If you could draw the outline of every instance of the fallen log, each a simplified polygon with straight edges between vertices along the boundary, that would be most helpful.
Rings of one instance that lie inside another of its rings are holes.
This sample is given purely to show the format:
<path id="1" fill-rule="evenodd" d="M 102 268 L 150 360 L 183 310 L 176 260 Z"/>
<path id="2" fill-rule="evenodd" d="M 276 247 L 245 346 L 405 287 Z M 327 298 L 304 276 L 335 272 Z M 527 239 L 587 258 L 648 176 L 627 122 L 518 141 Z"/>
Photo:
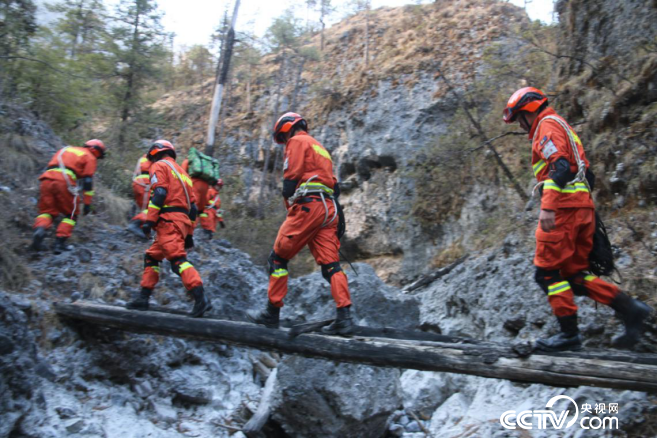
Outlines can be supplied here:
<path id="1" fill-rule="evenodd" d="M 149 311 L 145 312 L 131 311 L 121 307 L 81 302 L 70 304 L 55 304 L 58 315 L 100 325 L 135 332 L 222 342 L 310 357 L 320 357 L 333 360 L 379 366 L 465 374 L 516 381 L 538 383 L 560 387 L 569 386 L 591 386 L 653 392 L 657 392 L 657 356 L 632 353 L 580 352 L 536 354 L 521 359 L 508 347 L 488 342 L 469 343 L 359 336 L 348 338 L 311 333 L 289 338 L 287 329 L 274 330 L 249 323 L 204 318 L 195 319 L 180 315 Z"/>

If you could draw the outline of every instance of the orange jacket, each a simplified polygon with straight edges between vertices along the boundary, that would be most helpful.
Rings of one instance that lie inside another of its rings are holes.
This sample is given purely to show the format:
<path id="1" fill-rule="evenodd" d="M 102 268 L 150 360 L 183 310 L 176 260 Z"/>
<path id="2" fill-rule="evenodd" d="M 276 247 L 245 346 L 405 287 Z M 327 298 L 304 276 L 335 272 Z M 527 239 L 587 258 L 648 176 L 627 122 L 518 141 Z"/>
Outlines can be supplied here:
<path id="1" fill-rule="evenodd" d="M 48 170 L 39 177 L 39 180 L 49 179 L 52 180 L 66 180 L 61 170 L 58 157 L 61 155 L 61 160 L 66 170 L 67 179 L 72 185 L 77 186 L 77 181 L 80 179 L 93 176 L 96 170 L 97 160 L 89 148 L 69 146 L 59 151 L 52 157 L 47 166 Z M 84 205 L 90 205 L 94 194 L 93 190 L 88 190 L 84 192 Z"/>
<path id="2" fill-rule="evenodd" d="M 152 190 L 161 187 L 167 190 L 164 206 L 161 208 L 150 202 L 148 206 L 147 221 L 157 222 L 159 216 L 170 215 L 177 215 L 180 220 L 183 214 L 191 226 L 191 222 L 185 213 L 177 212 L 166 212 L 167 208 L 175 207 L 182 208 L 189 211 L 190 206 L 187 202 L 187 197 L 185 193 L 185 187 L 190 203 L 195 203 L 196 201 L 192 187 L 193 187 L 191 179 L 187 173 L 171 157 L 167 157 L 154 163 L 150 167 L 150 181 Z M 184 181 L 180 181 L 172 169 L 164 161 L 171 162 L 178 173 Z"/>
<path id="3" fill-rule="evenodd" d="M 589 190 L 584 182 L 578 183 L 561 188 L 549 177 L 550 165 L 560 158 L 564 158 L 569 161 L 573 175 L 577 174 L 577 163 L 566 131 L 557 121 L 548 119 L 541 122 L 546 116 L 556 116 L 565 122 L 553 109 L 548 107 L 536 118 L 529 133 L 529 138 L 532 142 L 532 166 L 534 174 L 539 182 L 544 180 L 541 208 L 548 210 L 556 210 L 560 208 L 595 208 Z M 580 139 L 571 127 L 566 123 L 575 140 L 579 154 L 588 169 L 589 165 Z"/>
<path id="4" fill-rule="evenodd" d="M 207 199 L 207 205 L 206 209 L 211 208 L 215 208 L 213 209 L 217 210 L 220 208 L 221 204 L 221 200 L 218 191 L 212 187 L 208 190 Z"/>
<path id="5" fill-rule="evenodd" d="M 326 193 L 331 194 L 337 180 L 333 173 L 333 163 L 330 155 L 322 145 L 315 139 L 305 132 L 301 131 L 289 139 L 285 147 L 284 180 L 291 180 L 298 181 L 297 188 L 304 185 L 311 179 L 307 187 L 324 189 Z"/>
<path id="6" fill-rule="evenodd" d="M 141 184 L 148 185 L 150 176 L 149 170 L 152 164 L 152 162 L 148 160 L 145 153 L 138 161 L 135 170 L 135 175 L 133 181 Z"/>

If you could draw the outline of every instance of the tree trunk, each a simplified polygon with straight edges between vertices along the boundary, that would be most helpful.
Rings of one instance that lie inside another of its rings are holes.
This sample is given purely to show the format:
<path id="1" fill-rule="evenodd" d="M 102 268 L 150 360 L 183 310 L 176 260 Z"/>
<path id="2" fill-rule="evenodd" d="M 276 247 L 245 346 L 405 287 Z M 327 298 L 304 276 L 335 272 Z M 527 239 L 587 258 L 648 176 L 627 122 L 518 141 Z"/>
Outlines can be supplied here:
<path id="1" fill-rule="evenodd" d="M 365 12 L 365 36 L 364 59 L 364 63 L 366 68 L 368 67 L 369 63 L 369 17 L 370 13 L 369 1 L 366 9 Z"/>
<path id="2" fill-rule="evenodd" d="M 484 141 L 489 149 L 492 153 L 498 165 L 503 171 L 512 184 L 513 187 L 523 201 L 527 202 L 529 201 L 529 197 L 518 183 L 510 170 L 506 165 L 494 146 L 493 146 L 492 142 L 487 142 L 488 137 L 487 136 L 480 124 L 472 115 L 467 106 L 463 97 L 458 95 L 447 78 L 443 74 L 441 69 L 438 69 L 439 76 L 441 77 L 447 86 L 449 91 L 455 95 L 458 100 L 461 107 L 463 109 L 471 123 L 477 132 L 478 136 Z"/>
<path id="3" fill-rule="evenodd" d="M 225 44 L 221 43 L 224 48 L 222 51 L 219 64 L 221 68 L 217 76 L 206 137 L 206 143 L 205 154 L 212 156 L 214 152 L 215 134 L 216 127 L 221 108 L 223 90 L 228 74 L 235 36 L 234 26 L 236 22 L 240 0 L 236 0 L 234 10 L 230 27 L 226 35 Z"/>
<path id="4" fill-rule="evenodd" d="M 290 338 L 287 329 L 269 329 L 255 324 L 206 318 L 191 318 L 178 311 L 167 313 L 160 311 L 132 311 L 121 307 L 82 302 L 72 303 L 55 303 L 55 309 L 58 315 L 99 325 L 129 331 L 220 342 L 332 360 L 385 367 L 443 372 L 450 372 L 516 381 L 546 384 L 558 387 L 573 386 L 592 386 L 657 393 L 657 355 L 610 351 L 593 351 L 533 354 L 521 358 L 510 347 L 500 344 L 453 338 L 427 333 L 392 329 L 359 327 L 354 335 L 349 338 L 312 333 Z"/>
<path id="5" fill-rule="evenodd" d="M 271 155 L 271 146 L 268 140 L 265 140 L 266 147 L 265 148 L 265 159 L 260 187 L 257 216 L 260 220 L 264 218 L 265 187 L 267 186 L 267 182 Z M 284 77 L 286 62 L 285 52 L 281 53 L 281 61 L 274 100 L 272 107 L 272 121 L 270 126 L 273 126 L 277 119 L 278 115 L 282 85 Z"/>

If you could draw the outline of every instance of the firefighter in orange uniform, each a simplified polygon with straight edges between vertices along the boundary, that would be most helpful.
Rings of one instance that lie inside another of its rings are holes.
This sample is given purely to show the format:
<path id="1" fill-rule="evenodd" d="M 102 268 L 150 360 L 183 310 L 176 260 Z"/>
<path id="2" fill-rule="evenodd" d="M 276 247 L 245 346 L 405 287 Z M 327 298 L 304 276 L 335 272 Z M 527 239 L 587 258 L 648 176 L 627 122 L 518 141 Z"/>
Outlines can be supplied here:
<path id="1" fill-rule="evenodd" d="M 145 153 L 138 161 L 135 170 L 132 185 L 134 198 L 139 212 L 131 220 L 128 226 L 128 230 L 141 237 L 144 236 L 141 228 L 146 219 L 148 202 L 150 194 L 150 178 L 149 171 L 151 164 Z"/>
<path id="2" fill-rule="evenodd" d="M 93 176 L 96 170 L 98 159 L 103 159 L 107 149 L 101 140 L 94 139 L 86 142 L 83 147 L 66 146 L 58 151 L 49 162 L 47 169 L 39 178 L 41 182 L 40 189 L 40 197 L 38 205 L 39 214 L 34 223 L 34 230 L 32 249 L 41 250 L 47 229 L 51 227 L 54 219 L 61 213 L 64 217 L 57 227 L 55 243 L 53 249 L 56 255 L 64 251 L 70 249 L 65 242 L 71 235 L 81 209 L 80 198 L 84 199 L 82 210 L 84 215 L 90 214 L 93 195 Z"/>
<path id="3" fill-rule="evenodd" d="M 200 223 L 206 238 L 211 240 L 218 224 L 223 228 L 225 228 L 224 221 L 221 212 L 220 214 L 221 202 L 219 192 L 223 186 L 223 180 L 219 179 L 215 185 L 208 190 L 208 201 L 204 213 L 199 214 L 200 219 Z"/>
<path id="4" fill-rule="evenodd" d="M 274 124 L 273 137 L 278 144 L 285 144 L 283 195 L 288 211 L 287 216 L 279 231 L 268 261 L 270 274 L 267 306 L 262 312 L 248 311 L 249 320 L 273 328 L 278 328 L 283 299 L 287 293 L 288 274 L 287 263 L 307 244 L 316 261 L 321 267 L 323 277 L 329 282 L 332 295 L 337 307 L 337 317 L 333 323 L 323 329 L 323 333 L 346 335 L 353 332 L 353 325 L 350 313 L 351 302 L 347 279 L 339 264 L 339 243 L 338 230 L 343 224 L 343 216 L 338 202 L 339 186 L 333 173 L 331 156 L 321 144 L 307 133 L 307 122 L 297 113 L 286 113 Z"/>
<path id="5" fill-rule="evenodd" d="M 592 248 L 595 229 L 595 212 L 591 191 L 594 181 L 582 144 L 574 130 L 549 106 L 547 97 L 537 88 L 525 87 L 515 92 L 510 98 L 504 111 L 504 122 L 511 123 L 517 121 L 528 134 L 532 144 L 532 164 L 534 173 L 542 190 L 539 224 L 536 231 L 536 249 L 534 261 L 536 268 L 535 280 L 545 293 L 561 328 L 561 333 L 546 339 L 537 340 L 536 349 L 545 351 L 579 350 L 582 345 L 577 322 L 577 307 L 574 301 L 574 295 L 582 295 L 613 308 L 620 314 L 625 325 L 625 334 L 614 340 L 614 345 L 628 349 L 637 342 L 643 329 L 643 322 L 649 315 L 652 309 L 645 304 L 626 295 L 616 286 L 586 272 L 589 268 L 589 255 Z"/>
<path id="6" fill-rule="evenodd" d="M 171 143 L 165 140 L 157 140 L 149 149 L 147 157 L 152 163 L 149 171 L 152 193 L 148 207 L 147 217 L 142 228 L 146 237 L 150 237 L 151 229 L 157 233 L 151 246 L 146 252 L 144 260 L 144 269 L 139 296 L 127 304 L 128 309 L 148 310 L 150 297 L 154 288 L 159 281 L 160 263 L 165 258 L 170 261 L 172 271 L 181 277 L 184 286 L 196 302 L 190 316 L 199 317 L 212 308 L 210 301 L 205 295 L 202 281 L 196 269 L 187 259 L 186 249 L 193 247 L 192 230 L 197 212 L 191 179 L 183 169 L 175 162 L 176 154 L 175 149 Z"/>
<path id="7" fill-rule="evenodd" d="M 192 177 L 193 186 L 193 190 L 198 203 L 197 208 L 200 213 L 204 212 L 208 201 L 208 191 L 210 186 L 209 183 L 199 178 Z M 182 164 L 183 170 L 187 173 L 189 173 L 189 160 L 185 159 Z"/>

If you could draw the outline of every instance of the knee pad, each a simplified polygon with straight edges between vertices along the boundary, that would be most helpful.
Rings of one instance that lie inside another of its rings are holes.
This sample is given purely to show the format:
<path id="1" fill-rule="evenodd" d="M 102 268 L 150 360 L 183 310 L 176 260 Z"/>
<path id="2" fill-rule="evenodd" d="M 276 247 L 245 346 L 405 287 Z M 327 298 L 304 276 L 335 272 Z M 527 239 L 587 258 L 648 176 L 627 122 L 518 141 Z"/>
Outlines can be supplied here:
<path id="1" fill-rule="evenodd" d="M 342 271 L 339 261 L 327 264 L 321 265 L 322 275 L 325 280 L 330 284 L 331 282 L 331 277 L 337 273 Z"/>
<path id="2" fill-rule="evenodd" d="M 269 274 L 271 274 L 278 269 L 283 269 L 287 270 L 287 267 L 289 260 L 283 258 L 279 256 L 272 250 L 269 256 L 268 261 Z"/>
<path id="3" fill-rule="evenodd" d="M 144 268 L 149 267 L 158 267 L 160 262 L 160 261 L 153 258 L 149 255 L 147 253 L 144 257 Z"/>
<path id="4" fill-rule="evenodd" d="M 588 292 L 584 285 L 584 280 L 585 274 L 579 273 L 575 275 L 566 279 L 570 284 L 571 288 L 573 292 L 576 296 L 588 296 Z"/>
<path id="5" fill-rule="evenodd" d="M 548 293 L 548 286 L 554 283 L 561 282 L 563 280 L 558 270 L 548 270 L 538 267 L 537 266 L 535 274 L 535 281 L 547 295 Z"/>
<path id="6" fill-rule="evenodd" d="M 170 260 L 171 268 L 172 272 L 179 276 L 180 276 L 183 268 L 184 268 L 184 264 L 189 264 L 189 263 L 186 258 L 187 257 L 181 257 Z"/>

